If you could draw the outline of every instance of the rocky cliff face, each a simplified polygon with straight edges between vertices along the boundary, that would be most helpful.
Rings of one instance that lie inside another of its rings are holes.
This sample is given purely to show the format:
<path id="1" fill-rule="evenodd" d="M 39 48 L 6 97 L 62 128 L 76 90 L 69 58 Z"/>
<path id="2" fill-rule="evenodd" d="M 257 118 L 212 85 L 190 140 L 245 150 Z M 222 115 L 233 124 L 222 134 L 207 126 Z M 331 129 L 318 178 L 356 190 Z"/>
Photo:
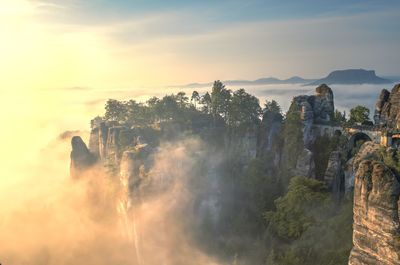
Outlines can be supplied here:
<path id="1" fill-rule="evenodd" d="M 329 157 L 327 168 L 324 177 L 324 181 L 327 185 L 328 189 L 332 191 L 334 199 L 338 202 L 342 196 L 343 191 L 344 193 L 345 187 L 345 179 L 343 167 L 342 162 L 341 152 L 339 151 L 332 151 Z"/>
<path id="2" fill-rule="evenodd" d="M 400 184 L 393 171 L 378 159 L 379 155 L 378 153 L 379 146 L 373 143 L 363 144 L 360 154 L 354 164 L 356 172 L 355 178 L 354 199 L 353 248 L 349 260 L 350 265 L 372 264 L 394 265 L 400 263 L 400 233 L 399 208 Z"/>
<path id="3" fill-rule="evenodd" d="M 274 148 L 278 141 L 280 131 L 281 131 L 283 117 L 280 113 L 266 112 L 263 117 L 259 130 L 257 140 L 257 157 L 264 157 L 270 154 Z"/>
<path id="4" fill-rule="evenodd" d="M 313 178 L 315 178 L 315 164 L 313 154 L 311 151 L 306 148 L 304 148 L 300 154 L 297 161 L 296 166 L 296 167 L 292 173 L 296 176 L 303 176 Z"/>
<path id="5" fill-rule="evenodd" d="M 302 123 L 301 127 L 303 140 L 303 146 L 299 149 L 297 161 L 293 170 L 293 174 L 299 176 L 315 177 L 315 155 L 311 150 L 316 139 L 320 136 L 320 132 L 316 130 L 315 125 L 322 124 L 330 124 L 334 113 L 334 106 L 333 91 L 326 85 L 324 84 L 317 87 L 314 95 L 301 95 L 294 98 L 291 106 L 290 111 L 300 112 L 300 118 Z M 294 143 L 285 141 L 285 144 L 293 145 Z"/>
<path id="6" fill-rule="evenodd" d="M 77 136 L 74 136 L 71 141 L 72 149 L 70 157 L 71 159 L 70 169 L 71 177 L 74 178 L 78 178 L 88 169 L 94 165 L 97 159 L 96 158 L 89 150 L 84 142 L 81 137 Z"/>
<path id="7" fill-rule="evenodd" d="M 396 84 L 390 92 L 385 89 L 382 90 L 379 98 L 376 104 L 375 109 L 374 118 L 375 124 L 380 126 L 392 128 L 396 128 L 396 129 L 400 127 L 400 84 Z"/>

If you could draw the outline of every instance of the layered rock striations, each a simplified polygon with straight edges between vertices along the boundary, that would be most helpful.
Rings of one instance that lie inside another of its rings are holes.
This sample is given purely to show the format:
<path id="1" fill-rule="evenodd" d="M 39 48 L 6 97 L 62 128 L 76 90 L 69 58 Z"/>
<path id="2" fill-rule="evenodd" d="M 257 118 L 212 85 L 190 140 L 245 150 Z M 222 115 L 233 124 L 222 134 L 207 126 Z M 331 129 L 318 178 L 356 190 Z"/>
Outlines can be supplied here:
<path id="1" fill-rule="evenodd" d="M 355 161 L 354 165 L 356 170 L 354 193 L 354 200 L 353 247 L 349 260 L 349 265 L 371 265 L 375 264 L 390 265 L 400 264 L 400 233 L 399 210 L 400 183 L 396 177 L 396 173 L 386 165 L 379 158 L 379 147 L 377 144 L 367 143 L 361 148 L 358 162 Z"/>

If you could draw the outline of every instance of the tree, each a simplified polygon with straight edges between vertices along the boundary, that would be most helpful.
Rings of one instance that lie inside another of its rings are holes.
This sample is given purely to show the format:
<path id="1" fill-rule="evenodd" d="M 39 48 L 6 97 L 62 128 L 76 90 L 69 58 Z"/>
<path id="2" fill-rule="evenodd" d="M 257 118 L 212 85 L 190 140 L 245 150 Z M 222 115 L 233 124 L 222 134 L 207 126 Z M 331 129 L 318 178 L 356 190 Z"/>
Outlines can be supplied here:
<path id="1" fill-rule="evenodd" d="M 198 92 L 196 91 L 194 91 L 192 92 L 191 101 L 194 102 L 194 105 L 196 109 L 197 102 L 201 101 L 200 100 L 200 96 Z"/>
<path id="2" fill-rule="evenodd" d="M 299 106 L 293 101 L 286 115 L 284 122 L 282 134 L 282 138 L 284 139 L 283 151 L 283 155 L 286 157 L 286 161 L 285 166 L 289 169 L 294 168 L 296 165 L 298 157 L 304 148 L 303 137 L 303 130 L 302 132 L 303 124 L 300 115 L 301 110 Z"/>
<path id="3" fill-rule="evenodd" d="M 227 115 L 229 107 L 229 103 L 231 96 L 231 91 L 225 88 L 225 86 L 221 81 L 217 80 L 218 81 L 215 81 L 212 88 L 211 99 L 211 108 L 212 114 L 215 120 L 217 115 L 220 115 L 226 122 L 227 118 Z"/>
<path id="4" fill-rule="evenodd" d="M 161 118 L 168 119 L 172 119 L 178 116 L 179 110 L 179 106 L 176 100 L 176 96 L 172 95 L 165 95 L 160 101 L 160 106 Z"/>
<path id="5" fill-rule="evenodd" d="M 176 100 L 180 108 L 184 108 L 187 104 L 188 100 L 188 97 L 187 97 L 185 92 L 178 92 L 176 96 Z"/>
<path id="6" fill-rule="evenodd" d="M 200 102 L 203 106 L 203 107 L 202 111 L 208 114 L 211 112 L 211 97 L 209 93 L 207 91 L 202 97 Z"/>
<path id="7" fill-rule="evenodd" d="M 143 125 L 147 123 L 151 122 L 151 115 L 149 111 L 149 108 L 142 103 L 139 103 L 134 100 L 130 100 L 126 103 L 127 115 L 127 119 L 128 123 L 133 124 L 138 124 Z"/>
<path id="8" fill-rule="evenodd" d="M 259 118 L 262 113 L 261 107 L 259 105 L 259 101 L 256 97 L 249 94 L 243 89 L 240 89 L 234 92 L 229 105 L 228 124 L 231 128 L 237 129 L 242 128 L 242 129 L 247 128 L 252 125 L 256 124 L 260 121 Z"/>
<path id="9" fill-rule="evenodd" d="M 279 113 L 280 115 L 281 111 L 281 108 L 278 103 L 274 100 L 269 101 L 267 100 L 266 99 L 264 106 L 265 106 L 263 112 L 264 110 L 264 114 L 266 112 Z"/>
<path id="10" fill-rule="evenodd" d="M 328 208 L 330 202 L 330 196 L 323 182 L 309 178 L 303 177 L 293 177 L 290 182 L 287 194 L 284 196 L 279 198 L 275 201 L 276 211 L 272 211 L 266 212 L 265 216 L 270 225 L 270 229 L 278 236 L 285 239 L 294 239 L 298 238 L 311 226 L 316 222 L 316 215 Z"/>
<path id="11" fill-rule="evenodd" d="M 362 123 L 370 121 L 369 117 L 370 111 L 369 109 L 364 106 L 359 105 L 354 108 L 353 107 L 350 111 L 350 115 L 349 122 L 351 124 L 359 123 L 363 124 Z"/>
<path id="12" fill-rule="evenodd" d="M 336 109 L 333 116 L 333 122 L 337 123 L 341 125 L 346 123 L 347 121 L 346 117 L 346 113 L 344 110 L 343 113 Z"/>
<path id="13" fill-rule="evenodd" d="M 124 102 L 112 99 L 108 99 L 106 103 L 105 108 L 106 112 L 104 117 L 106 120 L 113 121 L 119 121 L 123 122 L 126 121 L 127 117 L 127 110 L 126 103 Z"/>
<path id="14" fill-rule="evenodd" d="M 153 97 L 146 101 L 148 108 L 149 106 L 149 114 L 151 118 L 152 121 L 155 121 L 161 119 L 162 114 L 160 102 L 160 99 L 156 97 Z"/>

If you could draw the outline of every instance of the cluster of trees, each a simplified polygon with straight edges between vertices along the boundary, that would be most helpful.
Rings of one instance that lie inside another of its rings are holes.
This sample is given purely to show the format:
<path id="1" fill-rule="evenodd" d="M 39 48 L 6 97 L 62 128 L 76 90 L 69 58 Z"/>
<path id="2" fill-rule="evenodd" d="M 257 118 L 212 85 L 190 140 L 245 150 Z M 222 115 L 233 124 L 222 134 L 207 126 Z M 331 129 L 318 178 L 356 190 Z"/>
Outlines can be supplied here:
<path id="1" fill-rule="evenodd" d="M 190 98 L 183 91 L 176 94 L 167 95 L 162 98 L 153 97 L 144 103 L 141 103 L 134 100 L 124 101 L 110 99 L 106 102 L 104 119 L 111 121 L 116 121 L 132 125 L 147 125 L 155 122 L 171 120 L 178 122 L 185 123 L 193 120 L 201 115 L 206 115 L 210 117 L 210 121 L 216 123 L 222 120 L 230 128 L 236 129 L 245 128 L 260 122 L 260 118 L 263 112 L 258 99 L 254 96 L 241 89 L 234 91 L 227 89 L 223 83 L 219 81 L 215 81 L 212 88 L 211 95 L 208 91 L 204 95 L 200 95 L 197 91 L 193 91 Z M 275 101 L 275 108 L 279 108 Z"/>
<path id="2" fill-rule="evenodd" d="M 355 124 L 364 125 L 372 125 L 372 122 L 369 117 L 370 113 L 370 111 L 367 107 L 359 105 L 350 110 L 350 114 L 349 119 L 347 119 L 345 110 L 343 113 L 337 110 L 336 109 L 333 117 L 333 121 L 339 124 L 344 125 L 357 125 Z"/>
<path id="3" fill-rule="evenodd" d="M 292 178 L 286 194 L 275 201 L 276 211 L 267 211 L 265 215 L 268 225 L 268 231 L 274 235 L 273 240 L 276 244 L 272 244 L 266 264 L 279 265 L 347 264 L 349 255 L 352 245 L 352 200 L 345 199 L 340 208 L 337 208 L 329 192 L 323 182 L 305 177 L 296 177 Z"/>

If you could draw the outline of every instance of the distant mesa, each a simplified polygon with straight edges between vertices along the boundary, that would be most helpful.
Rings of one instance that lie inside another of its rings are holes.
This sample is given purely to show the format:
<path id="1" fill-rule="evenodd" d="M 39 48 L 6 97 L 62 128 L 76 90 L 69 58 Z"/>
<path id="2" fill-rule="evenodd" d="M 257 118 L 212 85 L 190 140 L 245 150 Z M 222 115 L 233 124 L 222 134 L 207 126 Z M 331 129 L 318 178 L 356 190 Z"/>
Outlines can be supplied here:
<path id="1" fill-rule="evenodd" d="M 343 85 L 350 84 L 385 84 L 392 83 L 392 81 L 387 79 L 382 78 L 376 75 L 374 70 L 354 69 L 350 69 L 346 70 L 337 70 L 332 72 L 326 77 L 307 84 L 308 85 L 313 86 L 321 84 L 326 84 L 330 85 L 335 84 L 345 84 Z"/>
<path id="2" fill-rule="evenodd" d="M 306 79 L 298 76 L 294 76 L 290 78 L 286 79 L 281 79 L 273 77 L 269 77 L 261 78 L 254 80 L 224 80 L 222 81 L 225 85 L 230 86 L 241 86 L 258 85 L 291 84 L 299 84 L 307 86 L 317 86 L 323 84 L 331 85 L 334 84 L 348 85 L 355 84 L 388 84 L 393 83 L 396 81 L 400 81 L 400 77 L 383 78 L 376 75 L 374 70 L 354 69 L 348 69 L 346 70 L 337 70 L 330 73 L 327 77 L 319 79 Z M 211 87 L 213 83 L 211 81 L 207 83 L 192 83 L 175 87 L 196 89 L 197 88 Z"/>

